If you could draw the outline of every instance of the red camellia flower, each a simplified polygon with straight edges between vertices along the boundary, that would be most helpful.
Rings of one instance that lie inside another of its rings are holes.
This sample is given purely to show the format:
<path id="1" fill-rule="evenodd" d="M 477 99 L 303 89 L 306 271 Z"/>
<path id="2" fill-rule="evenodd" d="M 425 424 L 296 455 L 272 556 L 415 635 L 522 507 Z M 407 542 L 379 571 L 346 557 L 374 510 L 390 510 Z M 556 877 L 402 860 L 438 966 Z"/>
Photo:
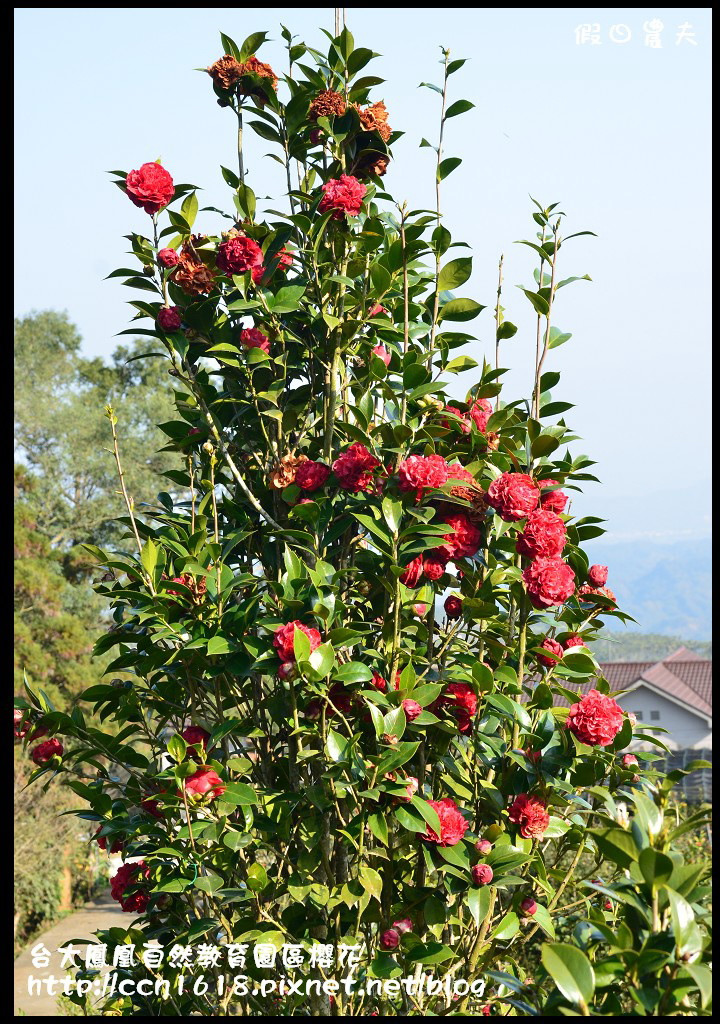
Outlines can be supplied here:
<path id="1" fill-rule="evenodd" d="M 164 248 L 159 250 L 157 256 L 159 264 L 164 268 L 168 268 L 177 265 L 180 258 L 178 253 L 175 249 L 169 248 Z"/>
<path id="2" fill-rule="evenodd" d="M 526 897 L 521 901 L 520 906 L 521 910 L 528 916 L 534 916 L 538 908 L 535 900 L 530 897 Z"/>
<path id="3" fill-rule="evenodd" d="M 404 918 L 394 921 L 393 922 L 393 927 L 402 934 L 412 932 L 414 928 L 414 924 L 412 920 L 408 918 Z"/>
<path id="4" fill-rule="evenodd" d="M 428 800 L 429 805 L 437 812 L 439 818 L 441 831 L 440 836 L 428 826 L 427 831 L 419 837 L 427 842 L 432 842 L 439 846 L 453 846 L 460 842 L 470 826 L 461 813 L 453 799 L 445 798 L 438 801 Z"/>
<path id="5" fill-rule="evenodd" d="M 472 875 L 473 883 L 478 886 L 483 886 L 488 884 L 492 881 L 494 874 L 492 869 L 489 865 L 479 864 L 472 867 L 471 873 Z"/>
<path id="6" fill-rule="evenodd" d="M 578 635 L 574 634 L 567 638 L 564 642 L 564 646 L 565 650 L 571 649 L 571 648 L 579 646 L 586 646 L 583 638 Z"/>
<path id="7" fill-rule="evenodd" d="M 270 353 L 270 343 L 269 339 L 263 332 L 256 328 L 246 328 L 241 330 L 239 339 L 242 345 L 247 348 L 258 348 L 268 354 Z"/>
<path id="8" fill-rule="evenodd" d="M 210 733 L 201 727 L 197 726 L 188 726 L 181 734 L 187 744 L 191 747 L 196 746 L 200 746 L 203 755 L 206 750 L 207 742 L 210 738 Z M 200 760 L 200 756 L 196 750 L 191 750 L 190 753 L 195 760 Z"/>
<path id="9" fill-rule="evenodd" d="M 143 164 L 139 169 L 130 171 L 126 178 L 126 189 L 128 196 L 135 205 L 143 209 L 149 214 L 155 214 L 169 203 L 174 195 L 173 179 L 166 169 L 156 162 L 149 162 Z"/>
<path id="10" fill-rule="evenodd" d="M 401 706 L 409 722 L 412 721 L 422 714 L 423 710 L 422 706 L 414 700 L 406 699 L 402 701 Z"/>
<path id="11" fill-rule="evenodd" d="M 622 761 L 623 765 L 627 767 L 634 766 L 638 766 L 638 759 L 634 754 L 628 753 L 623 756 Z"/>
<path id="12" fill-rule="evenodd" d="M 428 580 L 434 582 L 440 579 L 446 570 L 447 560 L 435 554 L 431 554 L 423 560 L 423 571 Z"/>
<path id="13" fill-rule="evenodd" d="M 107 836 L 99 836 L 98 833 L 103 829 L 101 824 L 95 832 L 95 840 L 99 848 L 107 852 Z M 122 840 L 116 840 L 112 843 L 109 851 L 111 855 L 121 852 L 123 848 L 123 844 Z"/>
<path id="14" fill-rule="evenodd" d="M 452 620 L 461 617 L 463 604 L 462 599 L 454 595 L 449 595 L 444 602 L 444 607 L 447 618 Z"/>
<path id="15" fill-rule="evenodd" d="M 463 433 L 470 433 L 471 427 L 469 413 L 464 412 L 455 406 L 447 405 L 444 411 L 452 413 L 455 419 L 451 420 L 445 419 L 442 420 L 442 426 L 448 429 L 457 423 Z"/>
<path id="16" fill-rule="evenodd" d="M 328 697 L 329 703 L 326 709 L 326 716 L 331 717 L 338 712 L 344 715 L 351 711 L 352 703 L 352 695 L 341 683 L 334 683 L 328 691 Z"/>
<path id="17" fill-rule="evenodd" d="M 536 659 L 544 666 L 552 668 L 557 664 L 557 660 L 563 656 L 564 651 L 562 645 L 551 637 L 545 637 L 540 646 L 544 649 L 556 655 L 557 659 L 538 654 Z"/>
<path id="18" fill-rule="evenodd" d="M 373 483 L 373 471 L 381 465 L 380 461 L 368 451 L 367 447 L 356 441 L 334 461 L 332 469 L 341 487 L 346 490 L 356 493 L 370 489 Z"/>
<path id="19" fill-rule="evenodd" d="M 147 907 L 150 897 L 145 884 L 150 878 L 150 869 L 145 861 L 123 864 L 110 881 L 112 899 L 120 903 L 123 911 L 142 913 Z"/>
<path id="20" fill-rule="evenodd" d="M 330 467 L 321 462 L 307 461 L 299 465 L 295 474 L 295 483 L 303 490 L 312 492 L 317 490 L 324 485 L 330 475 L 331 471 Z"/>
<path id="21" fill-rule="evenodd" d="M 188 798 L 192 802 L 199 801 L 204 799 L 209 801 L 221 796 L 226 790 L 225 784 L 216 771 L 206 766 L 202 766 L 195 773 L 184 780 L 184 788 Z"/>
<path id="22" fill-rule="evenodd" d="M 163 331 L 173 331 L 180 328 L 182 321 L 182 317 L 181 312 L 177 306 L 168 307 L 164 305 L 158 312 L 156 319 L 157 324 Z"/>
<path id="23" fill-rule="evenodd" d="M 367 190 L 366 186 L 353 176 L 342 174 L 339 179 L 331 179 L 322 185 L 323 196 L 318 207 L 320 213 L 332 212 L 332 218 L 338 220 L 346 216 L 358 216 L 362 208 L 362 202 Z"/>
<path id="24" fill-rule="evenodd" d="M 393 950 L 398 947 L 400 940 L 400 934 L 398 930 L 394 928 L 389 928 L 382 933 L 380 937 L 380 945 L 383 950 Z"/>
<path id="25" fill-rule="evenodd" d="M 474 556 L 480 548 L 482 541 L 482 532 L 469 518 L 465 513 L 459 512 L 445 516 L 444 522 L 451 527 L 451 532 L 443 537 L 444 544 L 435 549 L 437 554 L 448 559 L 455 559 Z"/>
<path id="26" fill-rule="evenodd" d="M 452 413 L 459 418 L 462 432 L 466 434 L 471 432 L 471 424 L 474 423 L 478 430 L 484 433 L 489 419 L 492 414 L 492 407 L 486 399 L 479 399 L 474 402 L 466 412 L 450 405 L 446 407 L 446 411 Z M 443 420 L 442 425 L 449 428 L 452 425 L 450 421 Z"/>
<path id="27" fill-rule="evenodd" d="M 495 479 L 488 489 L 486 500 L 503 520 L 512 522 L 525 518 L 538 507 L 540 492 L 530 476 L 524 474 L 512 472 L 505 472 Z"/>
<path id="28" fill-rule="evenodd" d="M 511 822 L 519 826 L 520 835 L 525 838 L 541 838 L 548 827 L 550 819 L 545 802 L 525 793 L 517 796 L 510 806 L 508 815 Z"/>
<path id="29" fill-rule="evenodd" d="M 157 800 L 151 797 L 147 797 L 140 802 L 140 807 L 152 816 L 160 820 L 164 819 L 164 815 Z"/>
<path id="30" fill-rule="evenodd" d="M 541 495 L 541 508 L 558 513 L 562 513 L 568 500 L 568 496 L 563 492 L 559 490 L 553 490 Z M 559 486 L 559 481 L 550 478 L 538 481 L 538 487 L 542 489 Z"/>
<path id="31" fill-rule="evenodd" d="M 522 574 L 531 603 L 537 608 L 545 608 L 564 603 L 575 592 L 575 575 L 571 567 L 559 557 L 542 557 L 536 559 L 526 568 Z"/>
<path id="32" fill-rule="evenodd" d="M 275 631 L 273 642 L 281 662 L 295 662 L 294 639 L 296 629 L 304 633 L 308 638 L 310 645 L 310 650 L 314 651 L 321 643 L 321 635 L 316 629 L 306 626 L 297 619 L 289 623 L 278 627 Z"/>
<path id="33" fill-rule="evenodd" d="M 413 455 L 401 462 L 398 468 L 398 480 L 400 490 L 406 492 L 415 491 L 418 501 L 422 496 L 425 489 L 432 488 L 440 488 L 449 479 L 449 468 L 447 462 L 442 456 L 436 455 L 425 456 Z"/>
<path id="34" fill-rule="evenodd" d="M 422 555 L 419 555 L 409 563 L 405 568 L 399 579 L 402 584 L 407 587 L 413 589 L 418 587 L 423 576 L 424 566 L 424 561 Z"/>
<path id="35" fill-rule="evenodd" d="M 379 344 L 372 349 L 372 353 L 382 360 L 385 363 L 386 367 L 390 365 L 391 359 L 391 355 L 383 345 Z"/>
<path id="36" fill-rule="evenodd" d="M 272 276 L 273 269 L 284 270 L 291 266 L 293 262 L 293 256 L 284 246 L 276 253 L 275 260 L 270 262 L 271 272 L 270 276 Z M 251 273 L 252 281 L 257 284 L 261 282 L 268 272 L 268 268 L 265 264 L 253 267 Z"/>
<path id="37" fill-rule="evenodd" d="M 560 555 L 565 545 L 566 539 L 566 527 L 562 519 L 555 513 L 548 510 L 541 509 L 531 512 L 527 518 L 524 529 L 517 539 L 516 548 L 518 553 L 532 558 L 541 557 L 551 557 Z"/>
<path id="38" fill-rule="evenodd" d="M 441 707 L 446 706 L 456 719 L 461 733 L 465 734 L 471 731 L 473 717 L 476 713 L 478 705 L 478 698 L 471 686 L 466 683 L 449 683 L 438 699 L 436 706 Z"/>
<path id="39" fill-rule="evenodd" d="M 487 855 L 493 849 L 493 844 L 489 841 L 485 839 L 480 839 L 476 841 L 475 846 L 476 850 L 483 855 Z"/>
<path id="40" fill-rule="evenodd" d="M 248 237 L 238 234 L 227 239 L 219 245 L 216 262 L 219 269 L 227 276 L 239 275 L 263 266 L 263 256 L 261 248 L 256 241 Z"/>
<path id="41" fill-rule="evenodd" d="M 378 673 L 373 671 L 372 676 L 371 685 L 376 689 L 381 692 L 386 692 L 388 687 L 387 680 Z"/>
<path id="42" fill-rule="evenodd" d="M 526 517 L 538 507 L 539 492 L 532 478 L 528 475 L 514 472 L 505 472 L 493 482 L 484 495 L 485 503 L 492 507 L 498 515 L 506 521 L 517 521 Z M 492 433 L 489 437 L 495 438 L 499 435 Z M 497 443 L 492 443 L 493 450 L 497 448 Z"/>
<path id="43" fill-rule="evenodd" d="M 412 606 L 413 612 L 419 617 L 423 617 L 427 611 L 427 605 L 424 603 L 417 603 Z"/>
<path id="44" fill-rule="evenodd" d="M 484 433 L 489 419 L 492 414 L 492 407 L 487 399 L 481 398 L 473 403 L 470 408 L 470 416 L 478 430 Z"/>
<path id="45" fill-rule="evenodd" d="M 39 766 L 43 766 L 56 757 L 61 757 L 64 752 L 64 748 L 61 742 L 57 738 L 53 738 L 38 745 L 31 753 L 31 757 L 34 763 Z"/>
<path id="46" fill-rule="evenodd" d="M 583 743 L 590 745 L 608 746 L 623 726 L 623 712 L 616 701 L 592 688 L 578 703 L 571 706 L 566 725 L 569 730 Z"/>
<path id="47" fill-rule="evenodd" d="M 388 314 L 389 311 L 383 306 L 376 303 L 371 308 L 368 312 L 368 316 L 373 317 L 382 314 Z"/>
<path id="48" fill-rule="evenodd" d="M 595 587 L 604 587 L 608 577 L 608 567 L 602 565 L 596 564 L 591 566 L 588 572 L 588 581 Z"/>

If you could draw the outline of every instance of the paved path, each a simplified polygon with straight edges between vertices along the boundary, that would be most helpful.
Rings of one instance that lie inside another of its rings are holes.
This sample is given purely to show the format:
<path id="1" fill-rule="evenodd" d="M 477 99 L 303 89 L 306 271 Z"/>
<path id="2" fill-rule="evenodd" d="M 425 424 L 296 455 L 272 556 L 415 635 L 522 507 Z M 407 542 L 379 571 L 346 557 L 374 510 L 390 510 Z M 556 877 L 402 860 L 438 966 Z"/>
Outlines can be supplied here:
<path id="1" fill-rule="evenodd" d="M 28 978 L 64 977 L 66 970 L 60 970 L 61 957 L 55 951 L 74 939 L 85 938 L 91 941 L 96 931 L 113 927 L 127 928 L 134 918 L 132 914 L 127 914 L 107 895 L 87 904 L 80 910 L 68 915 L 52 928 L 32 941 L 29 948 L 23 951 L 14 963 L 14 996 L 15 1016 L 20 1009 L 28 1016 L 60 1016 L 56 996 L 49 995 L 45 987 L 38 996 L 36 987 L 33 995 L 28 992 Z M 32 965 L 31 951 L 38 943 L 42 943 L 53 953 L 50 964 L 47 968 L 37 968 Z M 78 961 L 83 963 L 85 947 L 77 945 L 84 951 Z"/>

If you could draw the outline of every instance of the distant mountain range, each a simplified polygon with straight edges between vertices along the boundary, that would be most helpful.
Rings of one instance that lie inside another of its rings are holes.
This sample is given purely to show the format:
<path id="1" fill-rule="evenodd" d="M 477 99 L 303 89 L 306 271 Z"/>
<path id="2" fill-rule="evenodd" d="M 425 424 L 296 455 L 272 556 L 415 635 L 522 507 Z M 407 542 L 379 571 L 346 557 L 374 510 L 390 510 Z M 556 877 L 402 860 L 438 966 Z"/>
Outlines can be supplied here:
<path id="1" fill-rule="evenodd" d="M 609 568 L 608 586 L 614 591 L 622 610 L 633 616 L 637 623 L 627 625 L 629 630 L 650 634 L 661 634 L 684 638 L 686 642 L 710 640 L 711 631 L 711 542 L 709 538 L 690 540 L 679 539 L 665 543 L 640 535 L 634 542 L 613 543 L 603 540 L 588 543 L 585 547 L 592 562 L 607 564 Z M 610 630 L 616 631 L 619 627 L 607 620 Z"/>

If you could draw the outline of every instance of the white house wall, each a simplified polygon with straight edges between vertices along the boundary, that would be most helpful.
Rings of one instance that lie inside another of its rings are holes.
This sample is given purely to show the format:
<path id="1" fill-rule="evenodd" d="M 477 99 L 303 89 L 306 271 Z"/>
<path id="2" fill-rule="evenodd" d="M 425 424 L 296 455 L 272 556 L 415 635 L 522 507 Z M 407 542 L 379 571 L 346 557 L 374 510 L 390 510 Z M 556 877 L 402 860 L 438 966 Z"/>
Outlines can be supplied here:
<path id="1" fill-rule="evenodd" d="M 668 734 L 658 732 L 658 737 L 671 749 L 712 748 L 712 730 L 705 718 L 693 713 L 676 703 L 641 685 L 629 693 L 617 698 L 617 702 L 624 710 L 634 713 L 638 719 L 637 728 L 649 733 L 654 726 L 666 729 Z M 650 745 L 643 743 L 635 743 L 634 747 L 643 748 Z M 659 720 L 653 720 L 651 712 L 659 713 Z"/>

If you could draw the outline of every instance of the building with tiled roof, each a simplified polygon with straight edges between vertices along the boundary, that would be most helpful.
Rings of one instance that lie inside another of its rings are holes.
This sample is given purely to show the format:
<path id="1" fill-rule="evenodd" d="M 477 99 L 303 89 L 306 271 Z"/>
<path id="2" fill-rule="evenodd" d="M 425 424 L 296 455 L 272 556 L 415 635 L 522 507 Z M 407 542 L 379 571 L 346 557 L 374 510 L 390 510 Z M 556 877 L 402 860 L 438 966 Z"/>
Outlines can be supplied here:
<path id="1" fill-rule="evenodd" d="M 708 750 L 712 748 L 712 662 L 683 647 L 659 662 L 614 662 L 601 664 L 602 672 L 609 684 L 611 693 L 622 708 L 636 716 L 639 730 L 650 732 L 655 728 L 668 730 L 657 735 L 671 750 Z M 596 685 L 594 679 L 579 688 L 579 696 Z M 562 698 L 556 698 L 556 704 L 563 705 L 569 703 Z"/>

